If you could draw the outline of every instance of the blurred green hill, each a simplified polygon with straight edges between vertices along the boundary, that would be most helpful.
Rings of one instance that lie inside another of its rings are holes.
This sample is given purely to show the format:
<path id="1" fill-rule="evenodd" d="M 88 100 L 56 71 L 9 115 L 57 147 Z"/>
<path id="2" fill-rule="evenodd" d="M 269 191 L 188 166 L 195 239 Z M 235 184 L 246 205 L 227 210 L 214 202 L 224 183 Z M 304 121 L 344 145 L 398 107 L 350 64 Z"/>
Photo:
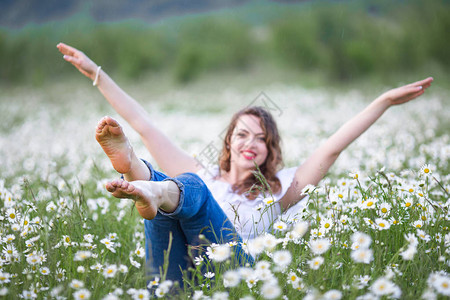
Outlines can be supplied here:
<path id="1" fill-rule="evenodd" d="M 447 74 L 450 66 L 450 41 L 447 37 L 450 30 L 450 1 L 435 0 L 423 1 L 391 1 L 383 0 L 351 1 L 233 1 L 206 0 L 202 1 L 110 1 L 102 0 L 89 2 L 75 1 L 17 1 L 5 0 L 0 3 L 0 82 L 4 84 L 29 84 L 40 85 L 50 80 L 57 80 L 73 73 L 72 67 L 63 61 L 54 46 L 61 40 L 80 49 L 114 75 L 135 79 L 149 73 L 168 73 L 177 83 L 187 83 L 207 74 L 229 70 L 245 71 L 261 64 L 302 74 L 319 74 L 331 82 L 344 82 L 364 78 L 376 78 L 383 80 L 398 74 Z"/>

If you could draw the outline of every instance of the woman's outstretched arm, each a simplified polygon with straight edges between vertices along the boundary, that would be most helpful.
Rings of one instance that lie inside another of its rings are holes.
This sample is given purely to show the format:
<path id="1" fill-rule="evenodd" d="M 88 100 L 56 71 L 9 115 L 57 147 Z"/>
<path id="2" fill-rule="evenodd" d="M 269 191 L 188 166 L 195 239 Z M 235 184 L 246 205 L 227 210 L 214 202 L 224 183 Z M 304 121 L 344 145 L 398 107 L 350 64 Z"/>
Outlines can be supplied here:
<path id="1" fill-rule="evenodd" d="M 297 170 L 293 182 L 285 195 L 281 200 L 283 209 L 287 209 L 301 199 L 301 191 L 307 184 L 317 185 L 324 176 L 343 150 L 364 132 L 391 106 L 405 103 L 418 97 L 424 93 L 425 89 L 431 85 L 433 78 L 429 78 L 397 88 L 388 91 L 377 98 L 367 107 L 343 125 L 301 165 Z"/>
<path id="2" fill-rule="evenodd" d="M 171 140 L 152 123 L 149 115 L 139 103 L 124 91 L 109 77 L 107 73 L 100 69 L 97 84 L 100 91 L 113 108 L 130 124 L 132 128 L 138 132 L 146 147 L 162 170 L 170 176 L 174 176 L 186 172 L 195 172 L 201 169 L 201 165 L 194 158 L 174 144 Z M 60 52 L 64 54 L 63 58 L 74 66 L 84 75 L 94 81 L 96 76 L 98 66 L 82 52 L 70 46 L 60 42 L 57 47 Z M 141 178 L 144 180 L 148 178 Z"/>

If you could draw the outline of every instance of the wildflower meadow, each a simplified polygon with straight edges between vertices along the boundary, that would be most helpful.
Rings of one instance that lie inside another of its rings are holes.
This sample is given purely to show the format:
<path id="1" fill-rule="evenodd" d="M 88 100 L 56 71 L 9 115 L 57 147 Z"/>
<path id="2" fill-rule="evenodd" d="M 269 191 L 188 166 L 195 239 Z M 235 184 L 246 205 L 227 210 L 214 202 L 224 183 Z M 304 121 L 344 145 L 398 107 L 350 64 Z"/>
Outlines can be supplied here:
<path id="1" fill-rule="evenodd" d="M 192 267 L 187 273 L 183 288 L 165 278 L 163 269 L 157 276 L 147 275 L 145 263 L 145 242 L 143 221 L 134 209 L 132 200 L 112 198 L 103 187 L 106 181 L 119 177 L 94 139 L 94 128 L 102 116 L 109 115 L 120 120 L 138 156 L 153 162 L 137 135 L 106 103 L 97 90 L 86 81 L 57 82 L 37 89 L 7 89 L 0 96 L 0 299 L 147 299 L 152 298 L 187 299 L 447 299 L 450 295 L 450 264 L 449 165 L 450 151 L 448 94 L 445 89 L 431 87 L 421 98 L 390 110 L 340 156 L 330 172 L 318 186 L 307 186 L 302 192 L 306 197 L 272 224 L 272 229 L 243 244 L 243 248 L 255 257 L 255 264 L 236 267 L 231 261 L 233 245 L 206 245 L 202 255 L 192 257 Z M 265 86 L 218 89 L 204 84 L 152 92 L 153 85 L 126 83 L 124 88 L 143 105 L 163 131 L 189 152 L 198 157 L 209 144 L 221 149 L 220 136 L 234 112 L 248 104 L 269 105 L 281 131 L 285 167 L 299 165 L 328 136 L 388 87 L 357 88 L 348 90 L 304 88 L 296 85 L 273 84 Z M 264 213 L 274 203 L 267 194 L 266 206 L 255 208 Z M 261 91 L 266 98 L 260 100 Z"/>

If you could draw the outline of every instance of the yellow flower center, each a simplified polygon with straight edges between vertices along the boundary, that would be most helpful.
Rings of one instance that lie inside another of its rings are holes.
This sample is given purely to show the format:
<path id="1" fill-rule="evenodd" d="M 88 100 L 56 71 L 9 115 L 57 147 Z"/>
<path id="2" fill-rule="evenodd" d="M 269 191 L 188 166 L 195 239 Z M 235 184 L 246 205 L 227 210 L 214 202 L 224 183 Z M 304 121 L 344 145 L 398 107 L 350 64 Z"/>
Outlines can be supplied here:
<path id="1" fill-rule="evenodd" d="M 414 193 L 414 189 L 412 188 L 411 187 L 408 191 L 412 193 L 413 191 Z"/>
<path id="2" fill-rule="evenodd" d="M 382 208 L 381 210 L 384 214 L 385 212 L 386 214 L 387 210 L 386 208 Z"/>
<path id="3" fill-rule="evenodd" d="M 342 194 L 338 194 L 339 199 L 340 198 L 343 198 L 343 195 Z"/>
<path id="4" fill-rule="evenodd" d="M 422 216 L 421 219 L 424 221 L 427 219 L 426 216 Z"/>
<path id="5" fill-rule="evenodd" d="M 113 271 L 114 270 L 110 269 L 106 272 L 109 274 L 113 273 Z"/>
<path id="6" fill-rule="evenodd" d="M 405 205 L 407 206 L 405 207 L 410 207 L 411 205 L 410 201 L 409 203 L 408 201 Z"/>
<path id="7" fill-rule="evenodd" d="M 329 222 L 328 224 L 327 222 L 324 226 L 325 228 L 329 228 L 330 226 Z"/>
<path id="8" fill-rule="evenodd" d="M 381 227 L 385 227 L 385 224 L 383 223 L 379 223 L 380 228 Z"/>
<path id="9" fill-rule="evenodd" d="M 431 171 L 427 168 L 425 168 L 424 170 L 424 174 L 425 172 L 426 174 L 430 172 Z"/>
<path id="10" fill-rule="evenodd" d="M 367 203 L 367 207 L 368 205 L 369 207 L 373 205 L 373 203 L 374 202 L 370 201 Z"/>
<path id="11" fill-rule="evenodd" d="M 291 277 L 291 281 L 295 281 L 297 277 L 294 275 L 292 276 Z"/>
<path id="12" fill-rule="evenodd" d="M 68 237 L 66 237 L 65 240 L 66 242 L 70 242 L 70 238 Z"/>
<path id="13" fill-rule="evenodd" d="M 399 221 L 395 220 L 394 219 L 393 224 L 398 224 L 398 222 Z"/>
<path id="14" fill-rule="evenodd" d="M 418 224 L 417 223 L 416 228 L 421 228 L 423 226 L 420 224 Z"/>
<path id="15" fill-rule="evenodd" d="M 14 213 L 12 213 L 8 216 L 12 219 L 16 219 L 14 218 L 16 217 Z"/>
<path id="16" fill-rule="evenodd" d="M 419 192 L 418 195 L 421 197 L 425 196 L 423 194 Z"/>

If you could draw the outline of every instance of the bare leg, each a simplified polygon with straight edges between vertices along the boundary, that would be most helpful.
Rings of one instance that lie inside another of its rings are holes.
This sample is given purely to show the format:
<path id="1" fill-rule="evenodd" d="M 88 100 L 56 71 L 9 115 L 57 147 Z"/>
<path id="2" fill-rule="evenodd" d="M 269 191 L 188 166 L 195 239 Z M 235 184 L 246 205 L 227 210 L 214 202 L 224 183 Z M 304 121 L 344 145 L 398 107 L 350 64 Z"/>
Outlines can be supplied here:
<path id="1" fill-rule="evenodd" d="M 130 181 L 135 180 L 148 180 L 150 176 L 150 172 L 145 164 L 137 158 L 128 140 L 124 134 L 122 128 L 117 121 L 110 117 L 104 117 L 99 122 L 96 129 L 96 139 L 110 160 L 115 170 L 120 173 L 124 174 L 124 178 Z"/>
<path id="2" fill-rule="evenodd" d="M 178 207 L 180 191 L 177 184 L 172 181 L 141 181 L 141 180 L 130 182 L 123 180 L 114 180 L 106 184 L 106 188 L 114 197 L 121 198 L 128 198 L 135 201 L 135 206 L 141 216 L 146 219 L 152 220 L 156 215 L 158 207 L 167 212 L 172 212 Z"/>

